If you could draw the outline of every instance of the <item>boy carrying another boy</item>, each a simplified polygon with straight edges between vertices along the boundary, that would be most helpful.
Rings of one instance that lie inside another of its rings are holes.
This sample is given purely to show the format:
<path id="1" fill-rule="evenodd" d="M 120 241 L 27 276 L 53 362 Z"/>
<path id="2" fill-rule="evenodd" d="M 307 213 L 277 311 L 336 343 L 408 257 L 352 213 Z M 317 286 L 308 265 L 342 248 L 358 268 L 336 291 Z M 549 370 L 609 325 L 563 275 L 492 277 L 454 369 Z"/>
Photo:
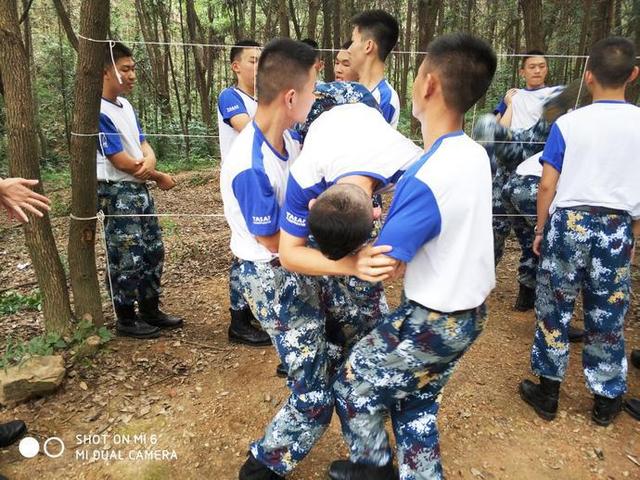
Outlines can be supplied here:
<path id="1" fill-rule="evenodd" d="M 374 330 L 355 345 L 334 386 L 336 405 L 350 453 L 350 460 L 333 462 L 329 474 L 331 479 L 350 480 L 365 478 L 372 480 L 395 478 L 390 447 L 384 427 L 384 411 L 390 411 L 397 444 L 400 477 L 404 480 L 435 480 L 443 477 L 436 421 L 442 390 L 459 360 L 483 329 L 486 316 L 485 300 L 495 284 L 492 224 L 492 182 L 490 164 L 486 151 L 462 132 L 463 115 L 486 91 L 496 70 L 496 55 L 485 42 L 464 33 L 440 37 L 431 43 L 415 79 L 413 94 L 413 114 L 421 123 L 426 152 L 402 177 L 398 183 L 388 216 L 376 245 L 386 249 L 386 254 L 376 256 L 407 264 L 404 285 L 405 299 L 398 309 L 384 318 Z M 359 261 L 367 275 L 387 274 L 388 267 L 378 268 Z M 371 255 L 375 249 L 363 249 L 359 256 Z"/>
<path id="2" fill-rule="evenodd" d="M 624 317 L 629 306 L 630 284 L 630 265 L 635 237 L 640 234 L 640 140 L 640 108 L 625 102 L 625 87 L 638 77 L 634 45 L 626 38 L 612 37 L 598 42 L 592 47 L 583 81 L 593 96 L 593 104 L 561 116 L 552 127 L 542 155 L 543 171 L 537 198 L 537 219 L 534 252 L 540 255 L 535 304 L 537 327 L 531 354 L 532 371 L 540 378 L 540 384 L 525 380 L 520 384 L 520 395 L 543 419 L 552 420 L 557 413 L 560 385 L 565 373 L 569 354 L 568 329 L 577 295 L 582 290 L 583 299 L 585 338 L 582 357 L 587 386 L 595 396 L 591 419 L 599 425 L 609 425 L 621 409 L 622 397 L 626 390 L 627 362 L 624 353 Z"/>

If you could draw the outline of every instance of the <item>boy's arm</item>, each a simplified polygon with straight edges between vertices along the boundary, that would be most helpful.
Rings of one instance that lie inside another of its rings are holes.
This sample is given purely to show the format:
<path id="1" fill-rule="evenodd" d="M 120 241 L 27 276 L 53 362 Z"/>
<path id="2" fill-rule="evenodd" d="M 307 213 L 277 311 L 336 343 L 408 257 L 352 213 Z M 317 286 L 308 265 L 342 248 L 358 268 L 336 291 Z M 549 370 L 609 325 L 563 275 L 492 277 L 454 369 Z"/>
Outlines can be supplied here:
<path id="1" fill-rule="evenodd" d="M 272 253 L 278 253 L 279 247 L 280 237 L 280 233 L 279 231 L 274 234 L 266 236 L 260 235 L 256 235 L 255 237 L 258 242 L 266 248 Z"/>
<path id="2" fill-rule="evenodd" d="M 145 139 L 141 144 L 141 148 L 143 155 L 144 164 L 146 168 L 150 171 L 155 170 L 157 165 L 157 159 L 154 151 L 149 143 Z"/>
<path id="3" fill-rule="evenodd" d="M 503 126 L 507 128 L 511 126 L 513 112 L 513 108 L 512 101 L 513 97 L 519 90 L 515 88 L 511 88 L 505 95 L 503 101 L 506 106 L 506 110 L 498 117 L 499 123 Z"/>
<path id="4" fill-rule="evenodd" d="M 398 263 L 394 258 L 377 255 L 389 252 L 392 248 L 385 246 L 365 247 L 366 254 L 360 255 L 349 255 L 337 261 L 329 260 L 318 250 L 307 247 L 307 237 L 298 237 L 282 230 L 280 237 L 280 245 L 279 250 L 281 264 L 288 270 L 309 275 L 353 275 L 370 282 L 378 282 L 387 279 L 394 270 Z"/>
<path id="5" fill-rule="evenodd" d="M 230 118 L 229 121 L 230 125 L 238 132 L 241 132 L 244 128 L 251 120 L 250 116 L 246 112 L 241 114 L 237 114 Z"/>
<path id="6" fill-rule="evenodd" d="M 536 255 L 540 255 L 540 247 L 542 242 L 543 230 L 549 216 L 549 209 L 556 193 L 557 186 L 562 168 L 565 150 L 565 142 L 560 129 L 556 122 L 552 127 L 542 155 L 540 161 L 543 165 L 543 173 L 539 184 L 537 198 L 537 221 L 535 229 L 536 232 L 533 246 L 533 250 Z"/>
<path id="7" fill-rule="evenodd" d="M 640 219 L 636 220 L 634 220 L 632 226 L 633 224 L 633 235 L 636 240 L 640 238 Z"/>
<path id="8" fill-rule="evenodd" d="M 235 131 L 240 132 L 251 120 L 245 105 L 241 97 L 232 89 L 225 89 L 220 95 L 218 99 L 218 108 L 224 122 L 231 126 Z"/>

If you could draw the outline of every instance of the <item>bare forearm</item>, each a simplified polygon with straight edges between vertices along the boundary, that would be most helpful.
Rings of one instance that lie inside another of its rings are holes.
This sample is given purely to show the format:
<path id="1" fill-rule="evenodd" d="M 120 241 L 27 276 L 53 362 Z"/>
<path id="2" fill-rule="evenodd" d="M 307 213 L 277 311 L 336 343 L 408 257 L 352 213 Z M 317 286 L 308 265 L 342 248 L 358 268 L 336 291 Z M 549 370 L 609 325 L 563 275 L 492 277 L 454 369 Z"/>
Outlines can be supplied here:
<path id="1" fill-rule="evenodd" d="M 537 219 L 536 228 L 538 232 L 542 232 L 543 228 L 547 221 L 549 214 L 549 209 L 555 195 L 555 189 L 540 184 L 537 197 Z"/>
<path id="2" fill-rule="evenodd" d="M 354 274 L 352 257 L 346 257 L 338 261 L 330 260 L 323 256 L 321 252 L 312 248 L 304 246 L 298 246 L 282 249 L 280 249 L 280 260 L 283 266 L 288 270 L 295 272 L 313 276 L 332 275 L 350 275 Z"/>
<path id="3" fill-rule="evenodd" d="M 633 233 L 634 239 L 636 239 L 640 238 L 640 219 L 638 220 L 633 221 L 632 227 L 633 229 Z"/>
<path id="4" fill-rule="evenodd" d="M 509 105 L 504 114 L 500 117 L 499 121 L 500 125 L 501 125 L 508 128 L 511 126 L 513 110 L 511 106 L 512 105 Z"/>

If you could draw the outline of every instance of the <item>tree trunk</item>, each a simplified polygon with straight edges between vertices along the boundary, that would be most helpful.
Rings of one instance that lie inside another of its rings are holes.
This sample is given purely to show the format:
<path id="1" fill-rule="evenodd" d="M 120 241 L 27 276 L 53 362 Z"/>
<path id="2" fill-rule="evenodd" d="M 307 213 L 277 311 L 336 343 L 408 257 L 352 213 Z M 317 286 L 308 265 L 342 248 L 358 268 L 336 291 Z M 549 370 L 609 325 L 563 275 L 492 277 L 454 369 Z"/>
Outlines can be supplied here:
<path id="1" fill-rule="evenodd" d="M 334 0 L 322 0 L 323 25 L 322 48 L 325 49 L 332 49 L 332 36 L 331 31 Z M 325 80 L 332 81 L 335 77 L 333 61 L 333 56 L 331 51 L 323 51 L 324 63 L 324 70 Z"/>
<path id="2" fill-rule="evenodd" d="M 74 32 L 71 24 L 70 19 L 62 0 L 52 0 L 55 7 L 57 14 L 64 29 L 69 42 L 76 52 L 78 51 L 78 38 Z"/>
<path id="3" fill-rule="evenodd" d="M 289 13 L 291 17 L 294 28 L 294 30 L 296 34 L 296 37 L 299 41 L 302 37 L 302 32 L 296 13 L 293 0 L 289 0 L 288 3 L 289 9 Z"/>
<path id="4" fill-rule="evenodd" d="M 613 22 L 615 5 L 615 0 L 595 0 L 595 14 L 592 19 L 592 29 L 590 43 L 592 45 L 598 41 L 606 37 L 610 34 Z"/>
<path id="5" fill-rule="evenodd" d="M 581 25 L 579 44 L 577 55 L 585 55 L 587 48 L 587 38 L 591 21 L 592 0 L 583 0 L 583 17 Z M 585 59 L 577 59 L 576 62 L 573 74 L 573 78 L 579 78 L 583 70 Z"/>
<path id="6" fill-rule="evenodd" d="M 317 30 L 317 19 L 320 6 L 320 0 L 309 0 L 309 17 L 307 27 L 307 37 L 316 40 Z"/>
<path id="7" fill-rule="evenodd" d="M 250 17 L 250 35 L 251 39 L 255 39 L 256 35 L 256 12 L 257 8 L 256 1 L 258 0 L 251 0 Z"/>
<path id="8" fill-rule="evenodd" d="M 97 326 L 104 323 L 96 268 L 95 247 L 96 220 L 71 220 L 69 231 L 68 254 L 71 284 L 73 291 L 76 318 L 90 318 Z M 102 87 L 102 75 L 106 44 L 84 41 L 79 44 L 74 93 L 75 102 L 73 120 L 73 131 L 81 133 L 92 133 L 98 131 L 98 125 Z M 96 137 L 87 137 L 73 136 L 71 143 L 72 212 L 74 216 L 82 218 L 92 217 L 95 213 L 97 204 L 96 156 Z M 102 0 L 86 0 L 82 2 L 80 16 L 80 31 L 83 36 L 98 39 L 106 39 L 108 30 L 110 14 L 109 2 Z"/>
<path id="9" fill-rule="evenodd" d="M 402 61 L 402 72 L 400 86 L 400 97 L 401 107 L 407 105 L 408 81 L 409 72 L 411 64 L 411 57 L 407 52 L 399 56 Z M 403 48 L 405 52 L 411 51 L 411 45 L 413 18 L 414 0 L 408 0 L 406 21 L 404 33 L 404 41 Z"/>
<path id="10" fill-rule="evenodd" d="M 525 37 L 525 46 L 526 50 L 530 50 L 535 49 L 545 51 L 545 46 L 544 31 L 541 27 L 541 22 L 543 18 L 542 13 L 542 0 L 519 0 L 519 5 L 522 11 Z"/>
<path id="11" fill-rule="evenodd" d="M 640 52 L 640 0 L 633 0 L 632 9 L 632 16 L 633 20 L 632 25 L 634 33 L 634 41 L 636 49 L 636 52 Z M 628 101 L 632 103 L 637 104 L 640 99 L 640 80 L 637 79 L 631 86 L 627 88 L 626 96 Z"/>
<path id="12" fill-rule="evenodd" d="M 289 20 L 288 15 L 287 0 L 278 0 L 278 14 L 279 32 L 279 36 L 284 37 L 290 37 Z"/>
<path id="13" fill-rule="evenodd" d="M 5 0 L 0 11 L 0 71 L 3 78 L 8 142 L 9 169 L 12 176 L 40 179 L 35 128 L 35 119 L 31 80 L 29 73 L 27 53 L 21 39 L 15 0 Z M 30 214 L 30 221 L 24 228 L 26 242 L 43 298 L 43 312 L 45 328 L 48 332 L 66 333 L 70 330 L 72 317 L 65 275 L 55 243 L 48 214 L 39 219 Z M 43 192 L 41 183 L 36 189 L 39 193 Z"/>

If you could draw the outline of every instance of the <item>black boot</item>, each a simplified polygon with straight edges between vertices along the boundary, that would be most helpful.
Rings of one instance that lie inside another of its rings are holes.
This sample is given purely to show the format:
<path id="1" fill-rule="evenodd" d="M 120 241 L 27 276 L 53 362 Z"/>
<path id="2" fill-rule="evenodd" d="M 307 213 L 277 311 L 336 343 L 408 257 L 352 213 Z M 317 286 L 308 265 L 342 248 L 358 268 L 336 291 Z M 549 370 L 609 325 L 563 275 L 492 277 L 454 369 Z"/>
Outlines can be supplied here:
<path id="1" fill-rule="evenodd" d="M 287 378 L 288 374 L 288 370 L 287 369 L 283 363 L 279 363 L 276 369 L 276 375 L 279 377 L 283 378 Z"/>
<path id="2" fill-rule="evenodd" d="M 269 335 L 265 332 L 254 327 L 251 323 L 251 312 L 248 307 L 242 310 L 236 310 L 230 309 L 231 322 L 228 331 L 228 337 L 230 342 L 235 343 L 239 343 L 257 347 L 270 345 L 271 341 Z"/>
<path id="3" fill-rule="evenodd" d="M 579 343 L 583 341 L 585 333 L 584 330 L 570 325 L 568 329 L 568 336 L 569 342 L 574 343 Z"/>
<path id="4" fill-rule="evenodd" d="M 528 311 L 534 308 L 535 302 L 535 289 L 526 286 L 520 283 L 519 289 L 519 293 L 514 306 L 514 310 L 522 312 Z"/>
<path id="5" fill-rule="evenodd" d="M 640 421 L 640 399 L 634 398 L 628 398 L 624 403 L 624 410 L 628 413 L 635 419 Z"/>
<path id="6" fill-rule="evenodd" d="M 161 328 L 175 328 L 182 327 L 183 323 L 183 319 L 178 317 L 166 314 L 159 309 L 159 300 L 157 296 L 152 298 L 139 301 L 138 305 L 139 309 L 139 319 L 150 325 Z"/>
<path id="7" fill-rule="evenodd" d="M 239 474 L 239 480 L 284 480 L 285 477 L 278 475 L 254 458 L 250 453 L 247 459 L 241 468 Z"/>
<path id="8" fill-rule="evenodd" d="M 532 407 L 540 417 L 548 421 L 553 420 L 556 415 L 558 407 L 559 391 L 561 382 L 549 379 L 544 377 L 540 377 L 540 383 L 537 384 L 529 380 L 525 380 L 520 383 L 519 390 L 522 399 Z"/>
<path id="9" fill-rule="evenodd" d="M 640 369 L 640 350 L 632 350 L 630 357 L 631 364 L 635 367 Z"/>
<path id="10" fill-rule="evenodd" d="M 393 467 L 391 461 L 388 465 L 380 467 L 356 463 L 346 460 L 339 460 L 331 463 L 329 471 L 329 478 L 333 480 L 394 480 L 399 478 L 398 474 Z"/>
<path id="11" fill-rule="evenodd" d="M 26 425 L 23 421 L 19 420 L 15 420 L 7 423 L 0 424 L 0 448 L 4 448 L 10 446 L 22 437 L 27 431 Z"/>
<path id="12" fill-rule="evenodd" d="M 123 336 L 127 336 L 140 339 L 145 339 L 156 338 L 160 336 L 160 329 L 145 322 L 136 317 L 134 305 L 129 306 L 116 306 L 116 313 L 117 317 L 116 328 L 117 334 Z"/>
<path id="13" fill-rule="evenodd" d="M 601 426 L 608 426 L 622 410 L 622 395 L 615 398 L 609 398 L 595 394 L 594 397 L 594 404 L 592 412 L 592 418 L 595 423 Z"/>

